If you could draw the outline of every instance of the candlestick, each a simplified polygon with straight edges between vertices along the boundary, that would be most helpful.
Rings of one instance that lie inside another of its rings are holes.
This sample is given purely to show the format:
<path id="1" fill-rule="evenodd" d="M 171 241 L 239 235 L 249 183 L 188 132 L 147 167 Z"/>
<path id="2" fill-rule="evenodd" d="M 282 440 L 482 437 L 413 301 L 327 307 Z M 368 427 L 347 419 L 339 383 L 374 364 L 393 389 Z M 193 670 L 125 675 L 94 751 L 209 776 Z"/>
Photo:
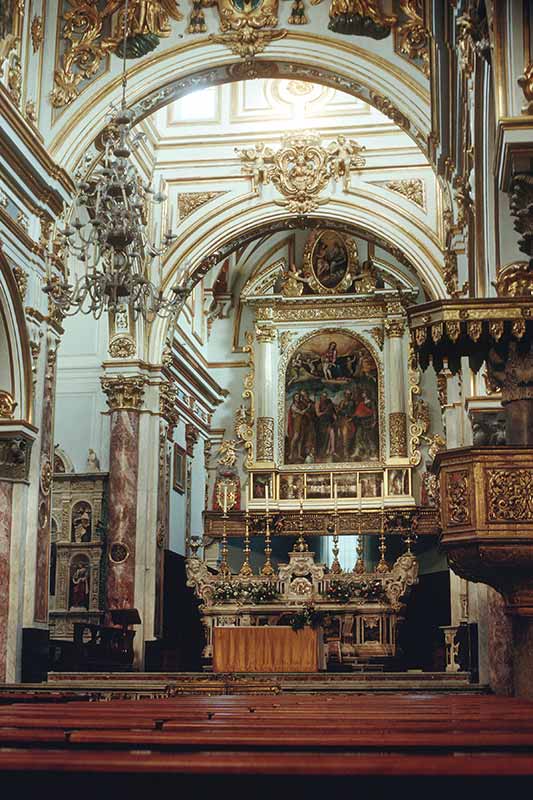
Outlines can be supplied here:
<path id="1" fill-rule="evenodd" d="M 219 571 L 219 577 L 223 580 L 230 579 L 231 575 L 227 559 L 228 551 L 227 535 L 226 522 L 226 515 L 223 518 L 223 531 L 221 553 L 221 561 Z"/>
<path id="2" fill-rule="evenodd" d="M 334 506 L 335 514 L 337 513 L 338 507 L 338 496 L 337 483 L 335 480 L 334 485 Z"/>
<path id="3" fill-rule="evenodd" d="M 353 572 L 357 574 L 363 574 L 366 570 L 363 555 L 363 545 L 361 532 L 362 528 L 362 496 L 361 487 L 359 483 L 358 488 L 358 505 L 359 509 L 358 518 L 358 526 L 357 545 L 356 549 L 357 557 Z"/>
<path id="4" fill-rule="evenodd" d="M 274 572 L 271 562 L 271 552 L 272 554 L 270 531 L 270 523 L 268 509 L 265 516 L 265 546 L 264 550 L 265 556 L 265 561 L 261 570 L 261 574 L 269 578 L 273 576 Z"/>
<path id="5" fill-rule="evenodd" d="M 246 509 L 245 518 L 245 528 L 244 551 L 244 560 L 239 572 L 240 576 L 247 578 L 254 574 L 249 560 L 251 551 L 250 544 L 249 515 L 248 509 Z"/>
<path id="6" fill-rule="evenodd" d="M 304 531 L 303 506 L 303 502 L 304 501 L 300 500 L 300 506 L 298 526 L 299 530 L 299 535 L 296 543 L 293 549 L 298 552 L 308 552 L 308 545 L 305 539 L 303 531 Z"/>
<path id="7" fill-rule="evenodd" d="M 268 481 L 265 485 L 265 505 L 266 513 L 268 516 L 269 510 L 269 486 Z"/>
<path id="8" fill-rule="evenodd" d="M 227 505 L 228 489 L 227 484 L 224 484 L 223 491 L 223 510 L 224 516 L 227 516 Z"/>
<path id="9" fill-rule="evenodd" d="M 384 529 L 384 502 L 382 497 L 381 508 L 381 529 L 379 539 L 379 545 L 380 559 L 376 567 L 376 572 L 381 573 L 389 572 L 390 568 L 388 564 L 385 559 L 386 545 Z"/>

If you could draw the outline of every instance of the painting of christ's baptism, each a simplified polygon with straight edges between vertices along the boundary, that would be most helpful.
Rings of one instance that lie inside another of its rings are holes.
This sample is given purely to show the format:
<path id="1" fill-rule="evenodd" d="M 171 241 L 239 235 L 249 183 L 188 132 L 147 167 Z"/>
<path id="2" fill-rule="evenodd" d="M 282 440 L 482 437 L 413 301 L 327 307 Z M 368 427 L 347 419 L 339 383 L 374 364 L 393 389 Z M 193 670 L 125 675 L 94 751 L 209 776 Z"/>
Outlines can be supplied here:
<path id="1" fill-rule="evenodd" d="M 291 357 L 287 367 L 285 385 L 285 464 L 313 464 L 363 462 L 377 460 L 379 456 L 378 372 L 376 363 L 369 349 L 355 337 L 343 331 L 315 334 L 300 346 Z"/>

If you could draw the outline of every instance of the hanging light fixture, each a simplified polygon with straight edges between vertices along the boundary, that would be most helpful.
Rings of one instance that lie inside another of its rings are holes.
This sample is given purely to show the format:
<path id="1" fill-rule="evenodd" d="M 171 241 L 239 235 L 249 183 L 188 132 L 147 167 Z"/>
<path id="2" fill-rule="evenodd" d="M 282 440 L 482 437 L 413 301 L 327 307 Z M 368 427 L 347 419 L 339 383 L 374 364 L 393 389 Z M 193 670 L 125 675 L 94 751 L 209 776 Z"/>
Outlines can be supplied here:
<path id="1" fill-rule="evenodd" d="M 147 237 L 146 215 L 150 205 L 159 206 L 166 200 L 166 196 L 145 184 L 130 158 L 132 152 L 142 139 L 142 135 L 132 133 L 132 113 L 127 107 L 126 47 L 128 35 L 128 0 L 126 0 L 123 19 L 122 64 L 122 95 L 120 109 L 112 114 L 101 162 L 93 172 L 88 171 L 78 183 L 70 221 L 59 233 L 59 246 L 65 254 L 77 258 L 82 270 L 72 285 L 65 276 L 53 275 L 50 267 L 53 257 L 49 257 L 47 278 L 44 289 L 63 316 L 75 314 L 79 311 L 99 318 L 105 310 L 116 311 L 119 306 L 128 305 L 135 319 L 141 315 L 150 322 L 157 316 L 167 317 L 177 313 L 187 294 L 187 288 L 175 286 L 164 297 L 162 283 L 162 258 L 176 237 L 171 228 L 172 211 L 167 215 L 168 225 L 165 233 L 154 224 L 152 238 Z M 158 286 L 151 280 L 154 272 L 159 274 Z"/>

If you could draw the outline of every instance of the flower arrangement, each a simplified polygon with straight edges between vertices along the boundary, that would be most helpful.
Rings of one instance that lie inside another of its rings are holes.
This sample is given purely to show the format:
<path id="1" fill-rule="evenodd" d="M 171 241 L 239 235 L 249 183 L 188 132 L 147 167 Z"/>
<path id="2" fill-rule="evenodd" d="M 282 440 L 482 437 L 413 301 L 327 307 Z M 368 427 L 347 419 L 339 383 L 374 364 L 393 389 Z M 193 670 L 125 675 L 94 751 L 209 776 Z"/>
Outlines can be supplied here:
<path id="1" fill-rule="evenodd" d="M 312 604 L 305 604 L 302 609 L 292 616 L 291 621 L 291 626 L 294 631 L 300 630 L 307 626 L 309 626 L 315 629 L 323 624 L 324 614 L 320 611 L 316 610 Z"/>
<path id="2" fill-rule="evenodd" d="M 213 598 L 215 602 L 222 603 L 236 602 L 257 604 L 275 601 L 279 596 L 275 584 L 271 581 L 262 581 L 258 582 L 246 581 L 236 581 L 228 580 L 215 584 Z"/>
<path id="3" fill-rule="evenodd" d="M 326 594 L 327 598 L 342 603 L 347 603 L 353 599 L 380 600 L 385 594 L 381 580 L 376 579 L 372 580 L 352 580 L 344 581 L 336 579 L 329 582 Z"/>

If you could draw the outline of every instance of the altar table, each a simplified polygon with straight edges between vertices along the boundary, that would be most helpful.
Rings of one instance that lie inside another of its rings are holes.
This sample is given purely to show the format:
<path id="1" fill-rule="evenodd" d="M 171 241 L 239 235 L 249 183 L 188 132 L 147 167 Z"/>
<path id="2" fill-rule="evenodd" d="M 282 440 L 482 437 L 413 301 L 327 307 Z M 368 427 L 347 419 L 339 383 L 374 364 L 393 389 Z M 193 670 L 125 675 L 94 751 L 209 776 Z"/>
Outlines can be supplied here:
<path id="1" fill-rule="evenodd" d="M 295 631 L 289 626 L 245 626 L 241 627 L 215 627 L 213 631 L 213 672 L 318 672 L 320 663 L 319 631 L 308 627 Z"/>

